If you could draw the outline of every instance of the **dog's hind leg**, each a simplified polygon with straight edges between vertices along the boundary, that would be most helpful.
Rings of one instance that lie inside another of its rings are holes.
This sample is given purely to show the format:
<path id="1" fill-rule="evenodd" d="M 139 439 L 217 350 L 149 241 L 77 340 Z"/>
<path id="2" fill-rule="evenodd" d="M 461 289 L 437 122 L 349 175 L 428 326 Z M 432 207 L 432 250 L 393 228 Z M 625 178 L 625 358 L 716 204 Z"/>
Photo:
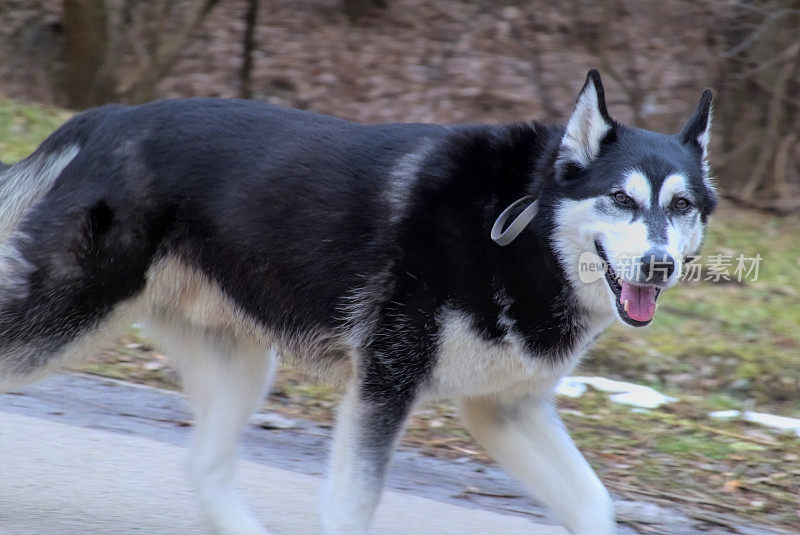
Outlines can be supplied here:
<path id="1" fill-rule="evenodd" d="M 261 345 L 238 343 L 219 331 L 211 331 L 200 328 L 153 322 L 149 327 L 157 344 L 162 346 L 177 362 L 185 391 L 195 414 L 195 431 L 188 464 L 191 479 L 198 493 L 202 508 L 216 533 L 223 535 L 266 535 L 267 533 L 240 496 L 235 485 L 235 468 L 240 434 L 252 413 L 263 398 L 274 373 L 277 359 L 276 352 Z"/>
<path id="2" fill-rule="evenodd" d="M 464 400 L 462 406 L 465 423 L 478 441 L 486 447 L 490 455 L 523 483 L 533 495 L 542 500 L 561 520 L 573 535 L 608 535 L 615 532 L 615 525 L 612 500 L 604 487 L 572 441 L 549 401 L 538 398 L 524 398 L 505 402 L 494 398 L 471 398 Z"/>

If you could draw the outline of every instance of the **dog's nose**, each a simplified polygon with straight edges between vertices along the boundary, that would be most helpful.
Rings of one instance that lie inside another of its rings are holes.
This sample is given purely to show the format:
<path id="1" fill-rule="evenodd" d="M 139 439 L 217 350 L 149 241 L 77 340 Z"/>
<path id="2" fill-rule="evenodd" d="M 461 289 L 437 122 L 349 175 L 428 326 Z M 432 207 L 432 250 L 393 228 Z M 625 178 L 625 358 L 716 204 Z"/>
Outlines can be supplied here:
<path id="1" fill-rule="evenodd" d="M 662 283 L 666 283 L 675 270 L 676 264 L 674 259 L 668 252 L 661 250 L 651 250 L 644 254 L 641 259 L 641 273 L 646 282 L 655 284 Z"/>

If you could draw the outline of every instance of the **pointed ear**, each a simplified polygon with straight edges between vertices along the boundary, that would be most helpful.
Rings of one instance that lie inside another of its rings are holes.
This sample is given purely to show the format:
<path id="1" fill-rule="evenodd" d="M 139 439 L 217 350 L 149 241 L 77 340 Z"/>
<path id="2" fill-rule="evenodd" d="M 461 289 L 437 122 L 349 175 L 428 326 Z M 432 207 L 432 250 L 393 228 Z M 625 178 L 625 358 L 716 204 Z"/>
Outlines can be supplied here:
<path id="1" fill-rule="evenodd" d="M 600 150 L 601 143 L 606 136 L 616 125 L 609 115 L 606 106 L 601 79 L 598 70 L 591 70 L 588 74 L 584 85 L 580 93 L 560 144 L 558 157 L 556 163 L 557 175 L 562 176 L 565 170 L 570 166 L 586 167 L 596 158 Z"/>
<path id="2" fill-rule="evenodd" d="M 688 145 L 693 145 L 701 150 L 704 158 L 707 156 L 707 152 L 710 135 L 712 93 L 710 89 L 706 89 L 702 94 L 698 105 L 694 112 L 681 131 L 678 135 L 681 142 Z"/>

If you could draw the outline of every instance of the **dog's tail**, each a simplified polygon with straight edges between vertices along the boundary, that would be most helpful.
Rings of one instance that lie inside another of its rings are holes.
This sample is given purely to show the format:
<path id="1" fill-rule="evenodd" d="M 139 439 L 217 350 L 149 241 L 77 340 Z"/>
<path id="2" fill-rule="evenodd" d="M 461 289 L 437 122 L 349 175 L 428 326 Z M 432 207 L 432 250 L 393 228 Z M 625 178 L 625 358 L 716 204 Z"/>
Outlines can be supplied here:
<path id="1" fill-rule="evenodd" d="M 63 180 L 66 190 L 74 190 L 85 177 L 108 170 L 101 166 L 94 170 L 87 162 L 93 139 L 104 139 L 113 132 L 102 131 L 104 121 L 115 108 L 105 107 L 80 114 L 69 121 L 50 136 L 29 157 L 12 165 L 0 165 L 0 391 L 31 380 L 56 364 L 81 353 L 84 342 L 89 343 L 114 317 L 115 304 L 132 296 L 141 289 L 150 257 L 142 254 L 143 244 L 132 239 L 124 243 L 135 250 L 122 255 L 116 254 L 120 240 L 105 246 L 97 234 L 106 232 L 113 216 L 104 201 L 82 199 L 72 194 L 53 194 Z"/>
<path id="2" fill-rule="evenodd" d="M 44 146 L 25 159 L 12 165 L 0 164 L 0 243 L 6 241 L 25 214 L 34 204 L 48 192 L 65 167 L 73 160 L 80 150 L 78 144 L 68 144 L 49 151 Z"/>
<path id="3" fill-rule="evenodd" d="M 98 129 L 106 118 L 127 107 L 118 105 L 107 105 L 84 112 L 72 118 L 54 132 L 28 157 L 12 165 L 0 163 L 0 243 L 5 242 L 31 207 L 50 190 L 62 172 L 79 154 L 81 146 L 85 144 L 91 136 L 96 135 Z"/>

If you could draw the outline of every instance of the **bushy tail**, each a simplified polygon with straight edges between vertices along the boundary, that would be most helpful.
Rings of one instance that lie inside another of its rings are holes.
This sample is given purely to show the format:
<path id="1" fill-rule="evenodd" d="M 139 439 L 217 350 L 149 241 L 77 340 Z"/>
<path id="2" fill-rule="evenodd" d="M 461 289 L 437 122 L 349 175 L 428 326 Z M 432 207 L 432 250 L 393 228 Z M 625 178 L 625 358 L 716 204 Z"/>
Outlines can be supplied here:
<path id="1" fill-rule="evenodd" d="M 42 197 L 47 193 L 63 170 L 75 157 L 79 151 L 79 147 L 73 144 L 64 146 L 56 150 L 46 151 L 41 148 L 25 159 L 13 165 L 9 165 L 0 163 L 0 243 L 6 241 L 27 211 Z"/>

